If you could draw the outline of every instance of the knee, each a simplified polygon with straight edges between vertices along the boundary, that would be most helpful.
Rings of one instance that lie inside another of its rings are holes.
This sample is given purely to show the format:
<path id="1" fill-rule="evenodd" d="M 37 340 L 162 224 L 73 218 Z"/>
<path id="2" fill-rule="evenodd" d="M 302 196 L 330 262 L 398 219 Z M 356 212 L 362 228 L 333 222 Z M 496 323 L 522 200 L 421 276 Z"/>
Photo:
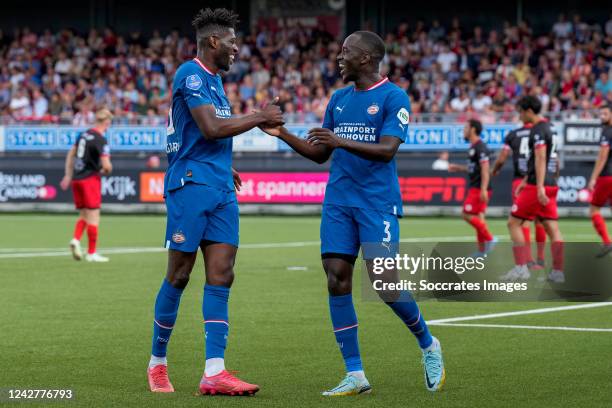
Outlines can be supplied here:
<path id="1" fill-rule="evenodd" d="M 509 218 L 507 222 L 507 225 L 508 229 L 511 229 L 517 225 L 518 225 L 515 219 L 511 218 Z"/>
<path id="2" fill-rule="evenodd" d="M 348 294 L 352 292 L 352 284 L 351 280 L 344 276 L 340 273 L 331 268 L 326 271 L 327 277 L 328 292 L 332 295 L 339 296 Z"/>
<path id="3" fill-rule="evenodd" d="M 189 281 L 190 274 L 188 272 L 184 271 L 177 271 L 176 273 L 170 274 L 167 275 L 167 279 L 170 284 L 175 288 L 180 289 L 184 289 L 187 285 Z"/>
<path id="4" fill-rule="evenodd" d="M 594 206 L 590 206 L 589 211 L 589 215 L 592 217 L 600 212 L 599 208 Z"/>
<path id="5" fill-rule="evenodd" d="M 213 261 L 208 267 L 207 274 L 207 283 L 213 285 L 229 287 L 232 285 L 234 278 L 233 262 L 230 260 L 226 260 L 220 259 Z"/>

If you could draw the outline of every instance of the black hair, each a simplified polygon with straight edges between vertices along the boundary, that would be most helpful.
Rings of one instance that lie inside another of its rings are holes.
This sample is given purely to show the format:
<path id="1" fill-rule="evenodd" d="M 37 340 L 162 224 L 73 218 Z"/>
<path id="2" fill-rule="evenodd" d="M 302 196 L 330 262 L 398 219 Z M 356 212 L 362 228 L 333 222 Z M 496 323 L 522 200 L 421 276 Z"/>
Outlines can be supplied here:
<path id="1" fill-rule="evenodd" d="M 208 8 L 200 10 L 193 19 L 192 24 L 197 33 L 198 41 L 205 38 L 218 33 L 226 29 L 234 29 L 239 22 L 239 16 L 232 11 L 224 8 L 218 8 L 214 9 Z"/>
<path id="2" fill-rule="evenodd" d="M 359 35 L 359 41 L 360 45 L 366 52 L 370 54 L 376 63 L 378 63 L 384 58 L 385 54 L 385 44 L 381 37 L 375 33 L 370 31 L 357 31 L 353 34 Z"/>
<path id="3" fill-rule="evenodd" d="M 518 108 L 525 111 L 531 109 L 535 114 L 539 114 L 541 110 L 542 106 L 541 101 L 536 96 L 530 95 L 526 95 L 519 100 L 517 104 Z"/>
<path id="4" fill-rule="evenodd" d="M 603 103 L 600 107 L 601 110 L 605 109 L 612 110 L 612 105 L 608 102 L 604 102 L 606 103 Z"/>
<path id="5" fill-rule="evenodd" d="M 482 124 L 479 120 L 475 119 L 469 119 L 468 122 L 470 127 L 474 129 L 478 137 L 479 136 L 480 136 L 482 132 L 483 128 Z"/>

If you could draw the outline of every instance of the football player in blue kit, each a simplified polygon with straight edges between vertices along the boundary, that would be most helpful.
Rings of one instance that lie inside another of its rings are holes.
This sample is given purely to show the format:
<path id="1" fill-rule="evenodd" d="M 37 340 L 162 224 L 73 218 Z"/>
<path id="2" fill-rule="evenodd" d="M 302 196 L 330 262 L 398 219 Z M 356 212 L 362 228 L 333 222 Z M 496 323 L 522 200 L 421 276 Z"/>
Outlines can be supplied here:
<path id="1" fill-rule="evenodd" d="M 203 298 L 203 309 L 206 363 L 199 389 L 202 394 L 222 394 L 233 395 L 254 394 L 260 387 L 240 380 L 224 369 L 224 355 L 229 330 L 228 309 L 228 298 L 234 275 L 233 269 L 238 245 L 239 214 L 235 190 L 240 184 L 239 177 L 232 168 L 232 138 L 258 126 L 279 126 L 284 124 L 279 106 L 269 105 L 260 111 L 238 117 L 232 117 L 230 104 L 225 94 L 219 71 L 228 71 L 238 51 L 234 29 L 238 21 L 237 15 L 227 9 L 207 9 L 199 11 L 193 22 L 197 35 L 197 57 L 181 65 L 176 72 L 173 84 L 172 104 L 169 114 L 167 141 L 168 168 L 164 182 L 164 193 L 167 210 L 167 225 L 165 243 L 168 253 L 167 273 L 156 298 L 154 314 L 152 350 L 148 371 L 149 388 L 154 392 L 174 392 L 173 387 L 168 377 L 166 351 L 175 322 L 182 293 L 188 282 L 199 248 L 203 252 L 206 280 Z"/>
<path id="2" fill-rule="evenodd" d="M 379 73 L 379 65 L 385 54 L 385 44 L 377 34 L 366 31 L 358 31 L 347 37 L 337 58 L 343 81 L 355 83 L 335 92 L 328 103 L 322 128 L 310 129 L 306 140 L 289 133 L 284 127 L 261 127 L 264 131 L 283 140 L 301 155 L 321 164 L 332 158 L 329 181 L 326 189 L 320 230 L 322 263 L 327 276 L 331 319 L 336 339 L 345 362 L 346 375 L 339 385 L 322 393 L 327 396 L 356 395 L 371 392 L 371 387 L 364 373 L 359 350 L 357 332 L 358 324 L 352 297 L 352 281 L 354 265 L 361 246 L 371 274 L 371 261 L 384 248 L 388 249 L 385 256 L 394 257 L 399 245 L 399 226 L 398 217 L 402 217 L 402 202 L 394 157 L 401 143 L 405 141 L 408 131 L 410 105 L 407 94 Z M 431 335 L 415 301 L 408 291 L 395 292 L 392 301 L 384 300 L 416 337 L 422 350 L 426 386 L 429 391 L 438 391 L 446 381 L 440 343 Z"/>

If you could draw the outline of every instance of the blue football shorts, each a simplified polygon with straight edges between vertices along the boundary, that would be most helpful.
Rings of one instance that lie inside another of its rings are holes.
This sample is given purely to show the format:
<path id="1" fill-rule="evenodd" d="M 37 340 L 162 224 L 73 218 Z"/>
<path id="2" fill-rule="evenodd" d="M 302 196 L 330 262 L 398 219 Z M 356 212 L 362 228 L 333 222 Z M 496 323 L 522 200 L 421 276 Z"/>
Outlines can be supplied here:
<path id="1" fill-rule="evenodd" d="M 203 184 L 187 183 L 181 188 L 168 192 L 166 196 L 167 220 L 165 243 L 165 248 L 186 252 L 196 252 L 202 241 L 210 241 L 229 244 L 238 247 L 239 243 L 239 210 L 235 192 L 224 191 Z"/>
<path id="2" fill-rule="evenodd" d="M 376 257 L 394 257 L 399 249 L 399 221 L 397 215 L 375 210 L 327 204 L 323 206 L 320 233 L 322 255 L 331 254 L 341 254 L 354 257 L 358 256 L 360 247 L 362 247 L 364 259 L 372 259 Z"/>

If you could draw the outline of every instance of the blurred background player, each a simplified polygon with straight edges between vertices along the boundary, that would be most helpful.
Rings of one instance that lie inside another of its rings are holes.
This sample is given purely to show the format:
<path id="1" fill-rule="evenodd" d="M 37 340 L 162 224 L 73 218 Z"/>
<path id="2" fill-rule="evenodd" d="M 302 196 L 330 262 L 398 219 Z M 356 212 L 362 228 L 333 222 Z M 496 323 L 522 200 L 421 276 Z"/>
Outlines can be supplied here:
<path id="1" fill-rule="evenodd" d="M 232 138 L 260 125 L 279 126 L 283 124 L 281 109 L 275 105 L 268 105 L 261 111 L 238 117 L 232 117 L 230 103 L 225 94 L 219 71 L 228 71 L 238 51 L 234 29 L 239 17 L 228 9 L 206 9 L 199 12 L 193 21 L 197 36 L 197 57 L 179 66 L 174 78 L 172 104 L 169 114 L 167 138 L 168 169 L 165 176 L 164 184 L 167 212 L 166 247 L 168 251 L 168 268 L 155 303 L 151 358 L 147 372 L 150 389 L 154 392 L 174 392 L 168 376 L 166 355 L 167 347 L 176 319 L 181 296 L 187 284 L 200 247 L 203 254 L 206 278 L 202 306 L 204 322 L 206 364 L 199 388 L 201 394 L 252 395 L 259 390 L 259 386 L 241 381 L 225 370 L 224 357 L 229 328 L 228 311 L 228 299 L 234 276 L 234 266 L 239 240 L 239 211 L 235 191 L 240 185 L 240 179 L 232 168 Z"/>
<path id="2" fill-rule="evenodd" d="M 468 165 L 450 164 L 448 168 L 449 172 L 467 172 L 469 180 L 469 188 L 468 193 L 463 205 L 463 219 L 475 228 L 476 232 L 479 251 L 473 256 L 483 256 L 493 250 L 497 240 L 490 232 L 487 226 L 485 216 L 487 205 L 492 193 L 492 187 L 490 181 L 490 152 L 486 144 L 480 137 L 483 128 L 481 122 L 475 119 L 471 119 L 464 125 L 464 138 L 470 145 L 468 152 Z"/>
<path id="3" fill-rule="evenodd" d="M 306 141 L 290 133 L 284 127 L 264 130 L 288 143 L 299 154 L 321 164 L 332 156 L 329 181 L 326 189 L 321 222 L 321 255 L 328 282 L 329 306 L 334 333 L 345 363 L 347 375 L 336 387 L 324 392 L 324 396 L 342 396 L 369 393 L 371 388 L 363 369 L 357 336 L 358 324 L 352 297 L 352 281 L 354 265 L 361 245 L 367 263 L 371 259 L 372 245 L 385 249 L 388 256 L 397 250 L 400 234 L 398 217 L 402 217 L 402 206 L 395 160 L 395 154 L 408 133 L 410 103 L 406 93 L 379 73 L 379 65 L 385 54 L 384 42 L 378 35 L 367 31 L 357 31 L 346 38 L 337 59 L 343 81 L 355 83 L 335 92 L 327 107 L 322 128 L 312 128 Z M 422 350 L 426 388 L 431 391 L 438 391 L 446 381 L 440 343 L 430 332 L 417 304 L 409 292 L 400 292 L 387 304 L 415 336 Z"/>
<path id="4" fill-rule="evenodd" d="M 65 174 L 60 184 L 61 188 L 66 190 L 71 184 L 75 206 L 79 211 L 79 217 L 75 226 L 73 238 L 70 242 L 70 249 L 75 260 L 81 260 L 83 256 L 80 244 L 80 240 L 85 229 L 87 230 L 88 242 L 88 250 L 85 260 L 91 262 L 108 262 L 108 258 L 97 253 L 96 248 L 98 236 L 98 228 L 100 220 L 101 192 L 101 174 L 111 174 L 112 166 L 110 159 L 110 149 L 104 134 L 111 124 L 113 116 L 108 109 L 102 109 L 96 112 L 94 126 L 78 136 L 74 145 L 67 154 L 65 164 Z"/>
<path id="5" fill-rule="evenodd" d="M 498 156 L 492 170 L 492 175 L 497 176 L 511 153 L 512 157 L 514 177 L 512 183 L 512 204 L 516 199 L 518 186 L 520 185 L 527 172 L 527 164 L 529 153 L 528 147 L 531 124 L 524 124 L 519 128 L 511 131 L 505 136 L 503 148 Z M 535 226 L 537 249 L 537 261 L 533 260 L 531 249 L 530 222 L 525 220 L 522 228 L 526 246 L 527 265 L 530 270 L 540 270 L 544 268 L 545 262 L 545 253 L 546 231 L 541 223 L 536 218 Z"/>
<path id="6" fill-rule="evenodd" d="M 612 117 L 610 105 L 605 105 L 600 110 L 600 115 L 602 126 L 599 154 L 595 163 L 589 183 L 588 187 L 592 194 L 590 209 L 590 214 L 594 228 L 602 239 L 603 245 L 602 250 L 595 256 L 602 257 L 612 252 L 612 242 L 609 237 L 605 221 L 601 213 L 601 208 L 608 202 L 612 203 L 612 158 L 610 154 L 610 146 L 612 142 Z"/>
<path id="7" fill-rule="evenodd" d="M 551 251 L 553 262 L 552 270 L 548 275 L 548 279 L 553 282 L 562 283 L 565 279 L 563 272 L 563 239 L 558 227 L 557 198 L 558 189 L 557 185 L 558 169 L 556 146 L 554 139 L 554 133 L 549 122 L 539 115 L 542 104 L 536 96 L 525 96 L 518 101 L 518 108 L 521 120 L 525 124 L 531 124 L 528 146 L 529 150 L 527 172 L 525 177 L 517 189 L 517 195 L 508 223 L 509 233 L 514 244 L 513 251 L 516 266 L 500 278 L 507 281 L 526 280 L 530 278 L 530 274 L 527 264 L 529 248 L 525 246 L 525 242 L 522 226 L 523 222 L 539 219 L 542 223 L 551 241 Z"/>

